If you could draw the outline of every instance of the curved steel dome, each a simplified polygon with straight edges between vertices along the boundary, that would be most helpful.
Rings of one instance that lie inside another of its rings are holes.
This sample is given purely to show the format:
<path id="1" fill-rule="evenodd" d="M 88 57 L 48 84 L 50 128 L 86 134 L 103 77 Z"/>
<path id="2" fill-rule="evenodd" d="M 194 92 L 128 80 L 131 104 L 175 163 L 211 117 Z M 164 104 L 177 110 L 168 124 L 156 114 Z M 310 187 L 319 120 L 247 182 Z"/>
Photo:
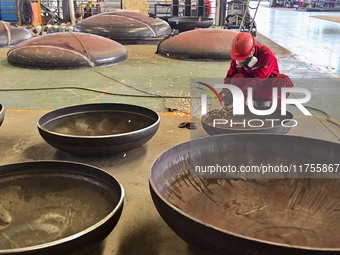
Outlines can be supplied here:
<path id="1" fill-rule="evenodd" d="M 159 44 L 157 53 L 163 56 L 176 59 L 186 59 L 225 60 L 230 60 L 232 59 L 230 54 L 232 41 L 235 36 L 236 36 L 237 32 L 229 30 L 223 29 L 218 29 L 213 28 L 209 29 L 202 29 L 187 31 L 166 39 Z M 259 41 L 255 43 L 260 44 Z"/>
<path id="2" fill-rule="evenodd" d="M 30 32 L 26 29 L 25 28 L 12 26 L 9 22 L 1 21 L 0 22 L 0 47 L 3 47 L 15 45 L 23 41 L 30 39 L 32 36 Z"/>
<path id="3" fill-rule="evenodd" d="M 79 22 L 74 29 L 75 32 L 82 32 L 95 34 L 109 38 L 117 41 L 130 42 L 134 43 L 134 42 L 157 39 L 161 39 L 170 34 L 172 30 L 169 24 L 162 19 L 150 17 L 146 14 L 130 11 L 117 11 L 115 12 L 111 12 L 99 14 L 85 19 Z"/>
<path id="4" fill-rule="evenodd" d="M 125 47 L 119 43 L 109 39 L 95 35 L 80 33 L 72 33 L 66 32 L 64 33 L 58 33 L 50 34 L 30 39 L 17 45 L 8 52 L 8 62 L 13 65 L 26 67 L 45 68 L 68 68 L 89 67 L 111 65 L 127 59 L 127 51 Z"/>

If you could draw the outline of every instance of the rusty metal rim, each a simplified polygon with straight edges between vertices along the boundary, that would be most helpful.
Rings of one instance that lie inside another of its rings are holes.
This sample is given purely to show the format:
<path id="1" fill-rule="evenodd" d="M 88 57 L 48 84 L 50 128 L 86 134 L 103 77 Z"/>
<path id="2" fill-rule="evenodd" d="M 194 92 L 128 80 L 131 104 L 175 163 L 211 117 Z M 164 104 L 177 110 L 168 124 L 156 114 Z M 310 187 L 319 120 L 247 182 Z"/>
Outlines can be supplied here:
<path id="1" fill-rule="evenodd" d="M 191 142 L 197 142 L 205 140 L 209 140 L 210 138 L 214 138 L 226 136 L 250 136 L 254 135 L 259 136 L 284 136 L 279 134 L 263 134 L 253 133 L 241 134 L 237 133 L 235 134 L 226 134 L 206 137 L 200 138 L 187 142 L 177 145 L 162 153 L 154 162 L 149 172 L 149 183 L 152 190 L 157 196 L 165 204 L 178 213 L 182 215 L 188 219 L 215 230 L 222 233 L 251 241 L 257 242 L 270 245 L 281 247 L 296 249 L 305 250 L 305 251 L 336 252 L 340 251 L 340 248 L 312 248 L 304 246 L 290 245 L 253 238 L 225 230 L 213 225 L 205 223 L 203 221 L 191 216 L 169 202 L 164 196 L 160 194 L 154 183 L 152 178 L 153 168 L 154 164 L 171 151 L 177 151 L 184 150 L 190 153 Z M 301 137 L 297 136 L 285 136 L 287 140 L 290 137 L 293 139 L 306 139 L 325 142 L 335 144 L 339 143 L 330 142 L 316 139 L 312 138 Z"/>
<path id="2" fill-rule="evenodd" d="M 121 193 L 119 200 L 117 204 L 113 210 L 104 218 L 92 226 L 87 228 L 82 231 L 67 237 L 51 242 L 46 243 L 44 244 L 27 247 L 21 248 L 0 250 L 0 254 L 27 253 L 25 252 L 36 251 L 40 249 L 47 248 L 57 245 L 60 245 L 64 243 L 69 242 L 87 234 L 96 229 L 104 224 L 117 213 L 118 210 L 122 207 L 124 202 L 125 192 L 123 187 L 119 181 L 113 176 L 105 171 L 99 168 L 86 164 L 67 161 L 60 161 L 47 160 L 43 161 L 27 161 L 29 162 L 11 164 L 0 166 L 1 171 L 1 167 L 12 166 L 17 166 L 31 164 L 39 164 L 58 163 L 68 165 L 91 168 L 95 171 L 98 171 L 110 178 L 119 185 Z"/>

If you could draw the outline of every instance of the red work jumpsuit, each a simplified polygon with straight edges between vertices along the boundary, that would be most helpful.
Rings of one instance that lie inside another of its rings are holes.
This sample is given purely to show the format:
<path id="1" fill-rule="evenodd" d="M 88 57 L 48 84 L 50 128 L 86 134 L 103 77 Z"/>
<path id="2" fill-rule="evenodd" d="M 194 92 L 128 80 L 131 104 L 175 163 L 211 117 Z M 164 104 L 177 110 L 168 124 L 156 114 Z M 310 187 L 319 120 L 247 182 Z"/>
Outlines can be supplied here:
<path id="1" fill-rule="evenodd" d="M 281 107 L 281 87 L 293 87 L 293 84 L 287 75 L 283 74 L 280 74 L 276 58 L 272 52 L 268 47 L 259 45 L 255 45 L 255 50 L 254 55 L 258 60 L 257 64 L 252 67 L 246 67 L 238 66 L 235 60 L 232 60 L 230 67 L 224 81 L 225 84 L 231 84 L 239 87 L 243 92 L 246 100 L 247 96 L 247 88 L 252 86 L 253 90 L 253 99 L 269 99 L 272 103 L 272 88 L 277 86 L 278 90 L 278 107 Z M 239 78 L 252 78 L 249 81 L 244 79 Z M 289 95 L 287 92 L 287 98 Z"/>
<path id="2" fill-rule="evenodd" d="M 208 7 L 208 15 L 210 15 L 212 11 L 211 9 L 211 5 L 210 0 L 206 0 L 204 1 L 205 5 L 209 6 Z"/>

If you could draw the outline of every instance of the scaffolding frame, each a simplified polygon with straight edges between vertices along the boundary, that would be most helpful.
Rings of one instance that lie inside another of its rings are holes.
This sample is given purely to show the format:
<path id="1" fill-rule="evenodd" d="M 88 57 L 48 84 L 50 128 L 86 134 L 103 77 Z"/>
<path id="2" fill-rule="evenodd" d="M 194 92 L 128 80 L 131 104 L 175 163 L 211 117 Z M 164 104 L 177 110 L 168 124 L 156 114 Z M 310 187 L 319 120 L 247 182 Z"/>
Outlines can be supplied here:
<path id="1" fill-rule="evenodd" d="M 245 32 L 255 36 L 257 35 L 257 31 L 255 19 L 261 0 L 257 1 L 255 8 L 250 6 L 251 0 L 237 0 L 233 1 L 227 2 L 227 16 L 223 27 L 229 29 L 239 29 L 240 32 Z M 255 11 L 251 15 L 250 9 Z"/>

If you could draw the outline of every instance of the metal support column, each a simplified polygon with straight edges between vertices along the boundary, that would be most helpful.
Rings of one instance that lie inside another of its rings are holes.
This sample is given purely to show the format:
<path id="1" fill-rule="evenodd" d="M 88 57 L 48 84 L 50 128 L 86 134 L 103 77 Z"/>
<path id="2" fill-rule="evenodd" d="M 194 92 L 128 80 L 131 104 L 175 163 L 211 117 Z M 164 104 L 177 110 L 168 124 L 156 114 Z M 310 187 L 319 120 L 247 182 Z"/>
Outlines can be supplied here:
<path id="1" fill-rule="evenodd" d="M 205 1 L 203 0 L 197 0 L 196 4 L 197 8 L 197 16 L 199 17 L 203 17 L 204 15 L 204 11 Z"/>
<path id="2" fill-rule="evenodd" d="M 171 6 L 171 15 L 174 16 L 178 16 L 179 12 L 179 0 L 173 0 Z"/>
<path id="3" fill-rule="evenodd" d="M 215 23 L 215 24 L 219 26 L 223 26 L 225 22 L 226 14 L 226 10 L 227 0 L 217 0 L 216 3 Z"/>
<path id="4" fill-rule="evenodd" d="M 191 0 L 185 0 L 185 7 L 184 16 L 191 16 Z"/>

